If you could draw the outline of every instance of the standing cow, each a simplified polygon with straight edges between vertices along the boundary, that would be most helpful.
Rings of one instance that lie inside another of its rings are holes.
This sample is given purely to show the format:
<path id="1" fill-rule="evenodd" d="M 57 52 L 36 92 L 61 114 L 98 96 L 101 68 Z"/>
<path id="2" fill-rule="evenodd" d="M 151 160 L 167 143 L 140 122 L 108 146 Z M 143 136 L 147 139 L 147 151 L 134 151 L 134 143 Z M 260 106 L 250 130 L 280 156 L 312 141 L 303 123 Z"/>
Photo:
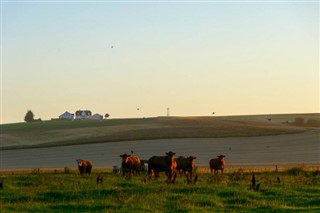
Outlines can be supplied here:
<path id="1" fill-rule="evenodd" d="M 211 159 L 209 163 L 211 172 L 211 174 L 214 170 L 214 173 L 218 173 L 218 170 L 221 170 L 223 175 L 224 167 L 225 169 L 225 164 L 226 164 L 224 159 L 225 157 L 225 155 L 220 155 L 216 157 L 219 157 L 215 159 Z"/>
<path id="2" fill-rule="evenodd" d="M 165 172 L 167 176 L 168 177 L 167 182 L 172 182 L 172 178 L 176 170 L 176 166 L 177 166 L 176 162 L 174 158 L 175 153 L 171 152 L 166 153 L 166 156 L 155 156 L 151 157 L 148 161 L 148 171 L 150 178 L 154 172 L 155 177 L 159 177 L 159 173 L 161 172 Z"/>
<path id="3" fill-rule="evenodd" d="M 89 175 L 91 174 L 92 166 L 92 161 L 88 160 L 84 160 L 79 159 L 75 160 L 77 161 L 79 171 L 81 175 L 85 175 L 83 174 Z"/>
<path id="4" fill-rule="evenodd" d="M 179 156 L 179 157 L 175 159 L 177 163 L 177 170 L 181 175 L 184 174 L 186 175 L 186 172 L 189 172 L 190 174 L 190 178 L 192 178 L 192 170 L 193 172 L 195 165 L 193 160 L 197 158 L 192 156 L 187 157 Z"/>
<path id="5" fill-rule="evenodd" d="M 124 176 L 127 173 L 131 174 L 138 173 L 140 168 L 140 158 L 138 157 L 125 154 L 119 156 L 122 157 L 122 170 Z"/>

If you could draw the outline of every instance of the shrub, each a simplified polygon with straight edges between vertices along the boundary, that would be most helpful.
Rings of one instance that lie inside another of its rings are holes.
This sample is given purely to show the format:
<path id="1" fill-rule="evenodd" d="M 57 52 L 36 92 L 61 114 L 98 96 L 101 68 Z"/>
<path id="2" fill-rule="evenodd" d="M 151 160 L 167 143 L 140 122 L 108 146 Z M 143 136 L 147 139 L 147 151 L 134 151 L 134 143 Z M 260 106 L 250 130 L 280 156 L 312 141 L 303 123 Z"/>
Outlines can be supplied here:
<path id="1" fill-rule="evenodd" d="M 302 126 L 305 124 L 304 118 L 295 118 L 295 122 L 294 120 L 293 125 Z"/>
<path id="2" fill-rule="evenodd" d="M 310 119 L 306 122 L 306 126 L 311 127 L 320 127 L 320 121 L 319 121 L 315 119 Z"/>

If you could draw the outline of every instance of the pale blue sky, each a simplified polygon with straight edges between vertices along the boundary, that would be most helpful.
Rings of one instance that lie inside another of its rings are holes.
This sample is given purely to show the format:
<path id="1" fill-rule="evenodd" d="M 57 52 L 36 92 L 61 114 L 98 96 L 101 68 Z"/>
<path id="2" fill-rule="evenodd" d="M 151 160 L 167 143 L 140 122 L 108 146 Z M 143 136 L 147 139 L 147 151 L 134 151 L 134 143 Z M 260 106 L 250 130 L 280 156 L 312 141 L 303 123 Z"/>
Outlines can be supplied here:
<path id="1" fill-rule="evenodd" d="M 21 122 L 28 109 L 33 111 L 36 118 L 40 117 L 44 120 L 57 117 L 65 111 L 74 112 L 79 109 L 90 109 L 93 113 L 110 114 L 112 118 L 161 116 L 166 115 L 166 108 L 170 107 L 171 116 L 204 116 L 211 115 L 213 111 L 220 115 L 319 112 L 319 2 L 231 2 L 227 3 L 217 2 L 198 3 L 194 2 L 158 3 L 98 2 L 94 3 L 86 2 L 20 2 L 2 1 L 2 123 Z"/>

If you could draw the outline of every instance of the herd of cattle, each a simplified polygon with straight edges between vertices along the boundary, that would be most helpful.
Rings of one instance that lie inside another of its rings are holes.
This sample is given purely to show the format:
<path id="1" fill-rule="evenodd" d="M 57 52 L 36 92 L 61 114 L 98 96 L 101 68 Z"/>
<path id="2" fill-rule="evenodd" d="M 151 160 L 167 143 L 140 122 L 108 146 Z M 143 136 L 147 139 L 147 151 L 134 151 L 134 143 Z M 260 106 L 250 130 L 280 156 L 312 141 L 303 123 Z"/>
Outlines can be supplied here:
<path id="1" fill-rule="evenodd" d="M 121 169 L 114 165 L 113 173 L 121 172 L 123 176 L 127 175 L 139 174 L 143 172 L 151 178 L 152 177 L 158 178 L 160 172 L 165 172 L 167 178 L 167 182 L 172 182 L 174 176 L 178 173 L 187 175 L 192 179 L 192 173 L 195 168 L 194 160 L 196 157 L 191 156 L 187 157 L 179 156 L 178 158 L 174 158 L 176 153 L 170 151 L 164 156 L 153 156 L 148 160 L 143 160 L 136 156 L 132 156 L 127 154 L 119 155 L 122 159 Z M 225 165 L 224 155 L 219 155 L 218 158 L 212 159 L 209 162 L 211 173 L 218 173 L 218 170 L 224 171 Z M 89 160 L 82 160 L 78 159 L 77 162 L 80 174 L 83 175 L 85 174 L 90 175 L 92 168 L 92 162 Z"/>

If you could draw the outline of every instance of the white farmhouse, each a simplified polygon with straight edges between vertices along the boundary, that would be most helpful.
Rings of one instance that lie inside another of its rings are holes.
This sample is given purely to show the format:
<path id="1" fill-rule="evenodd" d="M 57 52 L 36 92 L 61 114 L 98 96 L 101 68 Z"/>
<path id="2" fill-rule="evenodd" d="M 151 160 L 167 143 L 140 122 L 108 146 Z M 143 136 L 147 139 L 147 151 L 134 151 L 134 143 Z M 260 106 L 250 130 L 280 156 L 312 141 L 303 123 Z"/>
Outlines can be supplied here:
<path id="1" fill-rule="evenodd" d="M 91 115 L 91 119 L 98 120 L 104 119 L 103 118 L 103 116 L 97 113 L 95 114 L 92 116 Z"/>
<path id="2" fill-rule="evenodd" d="M 67 111 L 66 112 L 60 115 L 59 118 L 60 119 L 66 119 L 73 120 L 74 118 L 74 114 L 70 113 Z"/>

